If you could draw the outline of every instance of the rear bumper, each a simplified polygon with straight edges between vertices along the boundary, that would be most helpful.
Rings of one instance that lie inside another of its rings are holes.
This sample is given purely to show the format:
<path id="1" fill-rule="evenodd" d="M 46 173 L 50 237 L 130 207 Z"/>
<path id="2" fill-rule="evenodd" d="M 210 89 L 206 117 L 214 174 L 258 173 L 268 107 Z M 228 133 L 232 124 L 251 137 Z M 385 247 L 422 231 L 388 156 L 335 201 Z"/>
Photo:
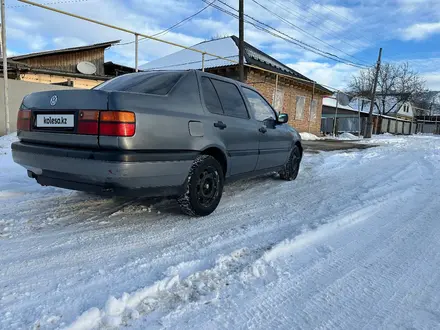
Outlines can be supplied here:
<path id="1" fill-rule="evenodd" d="M 191 166 L 198 153 L 193 151 L 169 152 L 149 152 L 105 151 L 54 147 L 18 142 L 14 142 L 12 146 L 12 152 L 13 160 L 27 169 L 31 175 L 41 184 L 70 189 L 108 194 L 135 195 L 148 195 L 152 196 L 167 195 L 176 195 L 180 193 Z"/>

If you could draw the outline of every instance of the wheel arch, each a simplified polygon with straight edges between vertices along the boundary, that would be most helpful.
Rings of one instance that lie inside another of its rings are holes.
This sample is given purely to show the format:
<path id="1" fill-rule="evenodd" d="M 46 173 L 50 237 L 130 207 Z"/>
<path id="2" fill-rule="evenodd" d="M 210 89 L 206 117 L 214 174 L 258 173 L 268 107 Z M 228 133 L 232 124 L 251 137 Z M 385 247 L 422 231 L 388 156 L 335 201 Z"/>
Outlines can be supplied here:
<path id="1" fill-rule="evenodd" d="M 223 170 L 223 173 L 225 177 L 228 172 L 228 165 L 229 165 L 226 153 L 223 149 L 218 146 L 214 145 L 210 146 L 208 146 L 201 151 L 201 154 L 209 155 L 215 158 L 220 164 Z"/>
<path id="2" fill-rule="evenodd" d="M 300 141 L 296 141 L 295 140 L 294 145 L 298 147 L 301 153 L 301 158 L 303 155 L 303 149 L 302 145 Z"/>

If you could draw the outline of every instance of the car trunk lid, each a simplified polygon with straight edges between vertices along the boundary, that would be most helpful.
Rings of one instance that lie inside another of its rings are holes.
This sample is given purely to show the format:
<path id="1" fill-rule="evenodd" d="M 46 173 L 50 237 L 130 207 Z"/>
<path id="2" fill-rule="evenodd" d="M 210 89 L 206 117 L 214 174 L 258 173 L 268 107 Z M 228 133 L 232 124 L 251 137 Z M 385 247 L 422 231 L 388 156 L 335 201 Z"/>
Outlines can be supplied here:
<path id="1" fill-rule="evenodd" d="M 25 142 L 48 144 L 54 145 L 73 146 L 95 148 L 99 148 L 98 129 L 98 121 L 99 111 L 107 110 L 108 106 L 108 92 L 96 90 L 75 90 L 66 90 L 34 93 L 25 97 L 22 103 L 21 109 L 30 111 L 29 118 L 30 122 L 29 130 L 19 130 L 18 135 L 21 140 Z M 96 125 L 96 130 L 90 130 L 85 133 L 84 128 L 87 124 L 89 129 L 91 125 Z"/>

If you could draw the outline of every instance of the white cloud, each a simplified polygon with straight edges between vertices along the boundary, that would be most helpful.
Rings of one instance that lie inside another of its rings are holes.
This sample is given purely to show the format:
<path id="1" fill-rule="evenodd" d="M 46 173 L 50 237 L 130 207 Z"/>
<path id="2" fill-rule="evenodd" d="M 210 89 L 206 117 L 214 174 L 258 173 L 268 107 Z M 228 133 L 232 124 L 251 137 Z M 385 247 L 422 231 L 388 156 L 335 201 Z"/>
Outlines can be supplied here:
<path id="1" fill-rule="evenodd" d="M 56 37 L 52 39 L 52 40 L 55 45 L 60 48 L 64 48 L 77 47 L 87 45 L 87 42 L 79 38 L 75 37 Z"/>
<path id="2" fill-rule="evenodd" d="M 318 12 L 323 13 L 323 12 L 329 15 L 333 18 L 340 20 L 355 22 L 357 19 L 353 12 L 353 9 L 341 6 L 328 5 L 314 4 L 309 8 L 314 12 Z"/>
<path id="3" fill-rule="evenodd" d="M 45 38 L 40 35 L 37 35 L 32 37 L 29 43 L 29 48 L 33 51 L 38 51 L 43 50 L 48 43 L 48 42 Z"/>
<path id="4" fill-rule="evenodd" d="M 18 55 L 19 54 L 15 51 L 10 49 L 7 49 L 6 52 L 7 56 L 10 57 Z"/>
<path id="5" fill-rule="evenodd" d="M 422 77 L 426 82 L 427 87 L 431 90 L 436 91 L 440 91 L 440 71 L 436 72 L 426 73 L 421 75 Z"/>
<path id="6" fill-rule="evenodd" d="M 337 64 L 333 65 L 328 63 L 315 62 L 311 61 L 301 61 L 294 64 L 289 64 L 287 65 L 302 74 L 320 83 L 331 87 L 337 89 L 343 89 L 347 88 L 349 82 L 353 75 L 357 73 L 359 69 L 349 66 L 341 64 Z"/>
<path id="7" fill-rule="evenodd" d="M 291 53 L 279 53 L 278 52 L 274 53 L 268 54 L 272 57 L 280 61 L 284 60 L 285 59 L 289 59 L 293 56 L 292 55 Z"/>
<path id="8" fill-rule="evenodd" d="M 421 40 L 426 39 L 431 36 L 435 34 L 440 33 L 440 21 L 433 23 L 420 23 L 414 24 L 406 28 L 400 30 L 401 38 L 404 40 Z"/>

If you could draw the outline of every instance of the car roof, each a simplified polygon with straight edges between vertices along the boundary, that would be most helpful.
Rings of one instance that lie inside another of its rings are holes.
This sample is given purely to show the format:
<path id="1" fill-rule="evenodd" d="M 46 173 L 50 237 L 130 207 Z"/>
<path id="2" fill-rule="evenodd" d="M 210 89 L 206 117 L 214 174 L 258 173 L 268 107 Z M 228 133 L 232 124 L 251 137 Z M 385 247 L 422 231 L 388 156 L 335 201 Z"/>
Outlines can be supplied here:
<path id="1" fill-rule="evenodd" d="M 252 86 L 234 79 L 222 76 L 207 72 L 202 71 L 195 69 L 188 69 L 186 70 L 156 70 L 144 71 L 136 73 L 129 73 L 132 74 L 139 74 L 162 73 L 187 73 L 192 72 L 199 76 L 206 76 L 220 80 L 222 80 L 228 82 L 244 87 L 254 90 L 258 92 L 259 91 Z"/>

